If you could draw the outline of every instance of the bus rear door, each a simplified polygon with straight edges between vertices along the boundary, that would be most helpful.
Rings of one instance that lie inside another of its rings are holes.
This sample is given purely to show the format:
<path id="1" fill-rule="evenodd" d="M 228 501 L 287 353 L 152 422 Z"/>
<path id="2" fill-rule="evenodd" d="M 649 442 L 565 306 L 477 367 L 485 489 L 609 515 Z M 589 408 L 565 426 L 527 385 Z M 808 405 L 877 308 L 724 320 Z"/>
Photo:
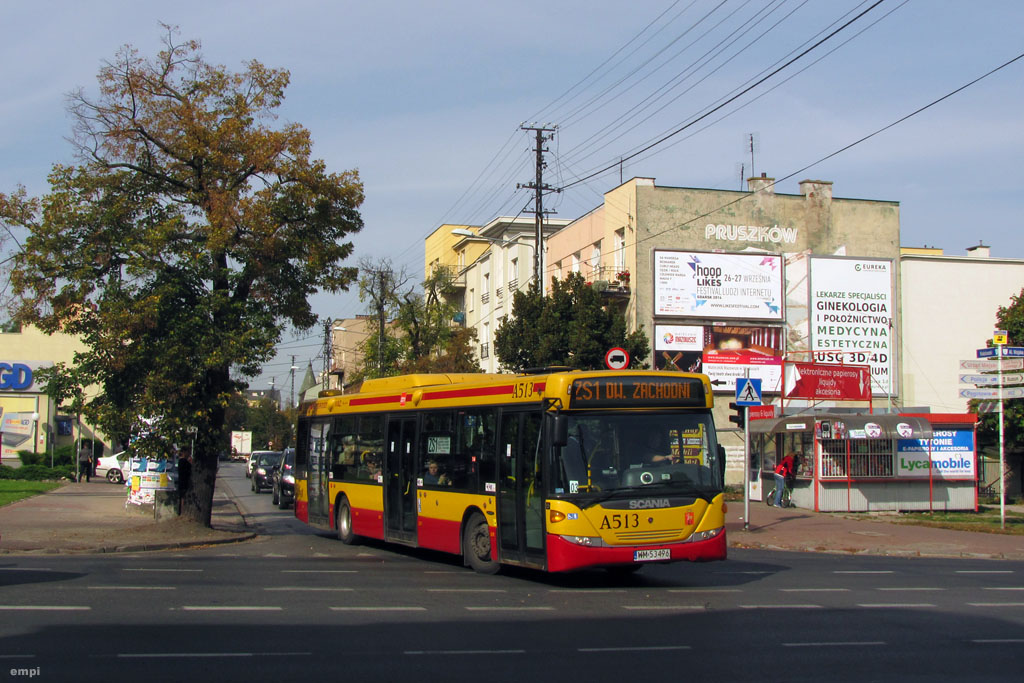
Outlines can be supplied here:
<path id="1" fill-rule="evenodd" d="M 415 544 L 417 537 L 415 459 L 417 422 L 416 418 L 402 417 L 393 417 L 388 419 L 386 444 L 385 483 L 385 540 Z"/>

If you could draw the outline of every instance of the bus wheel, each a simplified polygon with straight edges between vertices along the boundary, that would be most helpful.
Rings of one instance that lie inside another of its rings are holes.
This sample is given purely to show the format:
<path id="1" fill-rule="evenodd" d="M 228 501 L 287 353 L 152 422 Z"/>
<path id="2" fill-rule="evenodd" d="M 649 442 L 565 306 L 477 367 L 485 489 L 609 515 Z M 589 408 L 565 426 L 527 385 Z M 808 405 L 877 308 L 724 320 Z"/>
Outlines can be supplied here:
<path id="1" fill-rule="evenodd" d="M 480 513 L 475 513 L 467 520 L 463 534 L 463 553 L 466 563 L 476 572 L 486 574 L 495 574 L 499 568 L 499 564 L 492 559 L 489 527 L 484 517 Z"/>
<path id="2" fill-rule="evenodd" d="M 351 509 L 347 498 L 342 498 L 336 507 L 336 528 L 338 537 L 341 542 L 347 545 L 353 545 L 356 541 L 356 537 L 352 529 L 352 520 Z"/>

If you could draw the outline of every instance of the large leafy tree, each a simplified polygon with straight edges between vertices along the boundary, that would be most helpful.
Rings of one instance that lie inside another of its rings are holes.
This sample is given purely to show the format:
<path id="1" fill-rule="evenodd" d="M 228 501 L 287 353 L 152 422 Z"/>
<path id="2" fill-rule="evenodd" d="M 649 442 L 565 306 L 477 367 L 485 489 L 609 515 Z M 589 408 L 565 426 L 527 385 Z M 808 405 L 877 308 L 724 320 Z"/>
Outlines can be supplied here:
<path id="1" fill-rule="evenodd" d="M 48 331 L 79 335 L 88 349 L 74 359 L 84 380 L 103 389 L 85 410 L 109 434 L 122 437 L 139 429 L 141 417 L 158 417 L 165 437 L 184 443 L 190 440 L 189 427 L 196 428 L 192 485 L 185 497 L 184 516 L 209 525 L 218 451 L 226 447 L 225 412 L 240 383 L 231 376 L 254 376 L 288 325 L 307 330 L 318 321 L 307 299 L 314 291 L 343 291 L 356 279 L 356 269 L 343 265 L 353 246 L 343 238 L 361 228 L 362 185 L 355 170 L 332 174 L 312 153 L 311 134 L 299 124 L 272 125 L 289 80 L 288 73 L 251 61 L 238 73 L 205 62 L 196 41 L 176 42 L 176 30 L 166 27 L 163 50 L 149 60 L 127 46 L 99 70 L 99 96 L 78 92 L 69 97 L 77 165 L 53 167 L 49 194 L 40 199 L 29 198 L 22 189 L 0 197 L 0 217 L 10 229 L 28 231 L 11 276 L 20 302 L 16 319 Z"/>
<path id="2" fill-rule="evenodd" d="M 996 313 L 996 328 L 1007 332 L 1010 343 L 1015 346 L 1024 345 L 1024 289 L 1020 294 L 1012 297 L 1009 305 L 999 307 Z M 1004 400 L 1003 409 L 1004 444 L 1007 450 L 1017 452 L 1024 451 L 1024 400 Z M 979 435 L 982 440 L 998 445 L 999 427 L 997 413 L 987 413 L 980 416 Z M 971 401 L 971 410 L 976 411 L 981 401 Z"/>
<path id="3" fill-rule="evenodd" d="M 454 303 L 455 286 L 450 271 L 446 269 L 436 269 L 421 285 L 422 292 L 411 290 L 402 295 L 402 301 L 397 314 L 396 323 L 407 342 L 406 359 L 400 364 L 401 372 L 479 372 L 480 368 L 473 350 L 475 331 L 451 324 L 459 308 Z"/>
<path id="4" fill-rule="evenodd" d="M 518 371 L 533 367 L 566 366 L 581 369 L 601 369 L 605 367 L 605 355 L 610 348 L 623 347 L 630 353 L 632 367 L 644 367 L 649 349 L 647 337 L 642 328 L 629 334 L 623 313 L 602 299 L 601 294 L 586 283 L 580 273 L 572 273 L 564 280 L 553 279 L 549 297 L 542 297 L 534 284 L 525 292 L 517 292 L 514 297 L 512 315 L 503 318 L 495 333 L 494 349 L 501 364 L 507 370 Z"/>

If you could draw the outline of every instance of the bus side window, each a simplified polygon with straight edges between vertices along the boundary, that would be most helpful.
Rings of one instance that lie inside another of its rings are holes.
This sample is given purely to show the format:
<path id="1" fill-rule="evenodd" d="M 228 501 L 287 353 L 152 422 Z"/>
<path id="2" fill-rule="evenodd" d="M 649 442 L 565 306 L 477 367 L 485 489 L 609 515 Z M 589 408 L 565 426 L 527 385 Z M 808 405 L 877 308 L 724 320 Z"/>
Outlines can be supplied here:
<path id="1" fill-rule="evenodd" d="M 356 442 L 356 449 L 358 453 L 357 478 L 363 480 L 376 481 L 384 460 L 384 415 L 363 415 L 360 420 L 358 435 Z"/>
<path id="2" fill-rule="evenodd" d="M 496 409 L 490 408 L 470 409 L 459 412 L 460 444 L 465 444 L 464 459 L 468 466 L 466 487 L 477 492 L 486 492 L 486 485 L 496 483 L 497 474 L 495 450 Z"/>

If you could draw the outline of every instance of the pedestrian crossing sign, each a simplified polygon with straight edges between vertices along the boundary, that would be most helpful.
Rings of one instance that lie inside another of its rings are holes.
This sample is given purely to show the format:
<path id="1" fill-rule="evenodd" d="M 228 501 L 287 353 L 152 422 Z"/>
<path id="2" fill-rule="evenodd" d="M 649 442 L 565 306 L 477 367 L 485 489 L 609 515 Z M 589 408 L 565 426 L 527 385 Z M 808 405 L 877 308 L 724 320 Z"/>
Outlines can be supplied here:
<path id="1" fill-rule="evenodd" d="M 762 405 L 761 387 L 761 378 L 737 378 L 736 383 L 736 404 L 743 406 L 758 406 Z"/>

